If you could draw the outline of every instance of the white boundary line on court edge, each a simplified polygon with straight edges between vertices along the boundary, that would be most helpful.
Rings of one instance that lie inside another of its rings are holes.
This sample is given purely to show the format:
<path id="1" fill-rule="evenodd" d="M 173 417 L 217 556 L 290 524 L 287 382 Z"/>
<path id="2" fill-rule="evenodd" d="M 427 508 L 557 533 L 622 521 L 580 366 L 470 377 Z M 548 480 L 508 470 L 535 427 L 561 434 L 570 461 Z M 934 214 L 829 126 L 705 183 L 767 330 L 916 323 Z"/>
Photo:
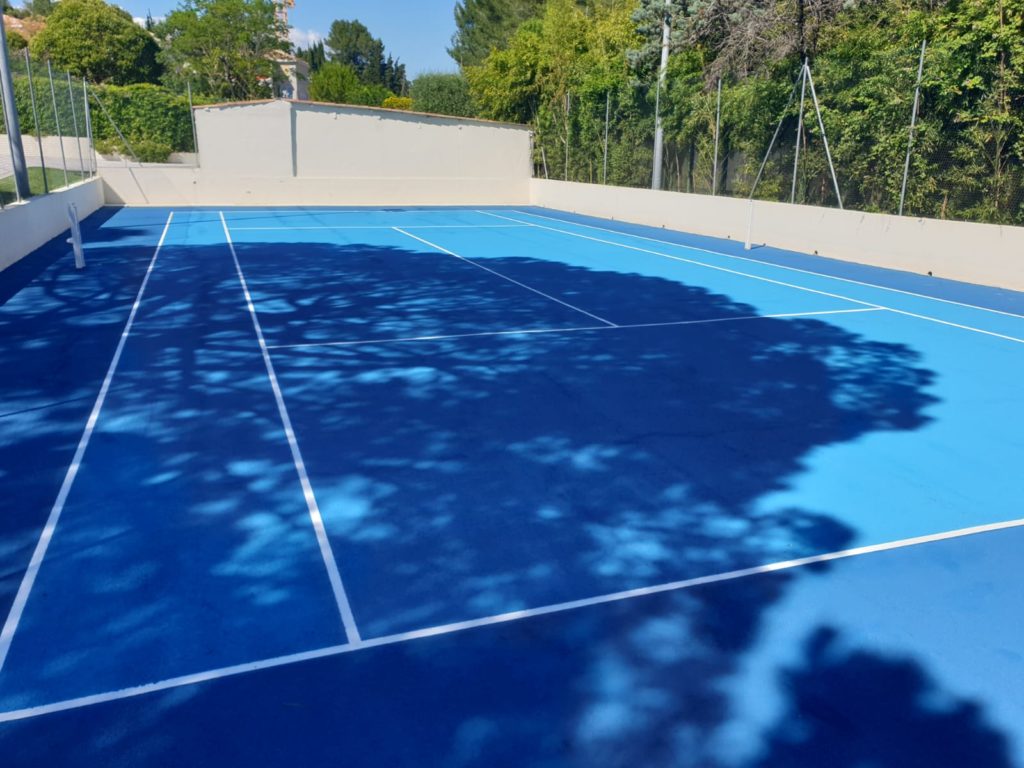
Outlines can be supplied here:
<path id="1" fill-rule="evenodd" d="M 395 229 L 397 225 L 324 225 L 322 226 L 286 226 L 232 227 L 232 231 L 295 231 L 318 230 L 362 230 Z M 519 223 L 521 224 L 471 225 L 462 224 L 440 225 L 400 225 L 405 229 L 492 229 L 523 228 L 532 227 L 533 223 Z"/>
<path id="2" fill-rule="evenodd" d="M 521 210 L 513 209 L 512 213 L 553 221 L 572 226 L 577 226 L 675 247 L 697 251 L 742 261 L 848 283 L 861 286 L 986 312 L 1015 318 L 1024 319 L 1024 315 L 914 292 L 796 267 L 693 245 L 688 245 L 598 226 L 576 222 Z M 476 212 L 494 216 L 494 213 L 477 209 Z M 858 265 L 883 269 L 887 268 L 872 265 Z M 994 288 L 992 290 L 1009 290 Z"/>
<path id="3" fill-rule="evenodd" d="M 455 253 L 434 243 L 412 234 L 398 227 L 393 227 L 394 230 L 426 245 L 486 271 L 530 291 L 601 322 L 608 326 L 615 327 L 615 323 L 534 288 L 468 258 Z M 537 225 L 527 223 L 531 228 Z"/>
<path id="4" fill-rule="evenodd" d="M 806 292 L 824 295 L 854 303 L 886 310 L 890 312 L 1009 341 L 1024 344 L 1024 339 L 936 318 L 862 300 L 748 273 L 649 249 L 539 224 L 533 224 L 536 228 L 626 249 L 658 256 L 677 261 L 741 276 Z M 518 220 L 481 210 L 477 212 L 512 221 Z M 694 249 L 709 253 L 717 253 L 706 249 Z M 563 222 L 571 226 L 571 222 Z M 724 256 L 729 254 L 718 254 Z M 685 248 L 689 246 L 679 246 Z"/>
<path id="5" fill-rule="evenodd" d="M 70 491 L 76 478 L 96 425 L 138 311 L 151 274 L 163 245 L 174 215 L 172 210 L 167 219 L 143 279 L 87 422 L 56 498 L 19 587 L 0 635 L 0 670 L 2 670 L 33 586 L 54 534 Z"/>
<path id="6" fill-rule="evenodd" d="M 882 308 L 868 307 L 859 307 L 850 309 L 813 311 L 793 313 L 783 313 L 688 320 L 631 324 L 610 326 L 606 325 L 559 328 L 528 329 L 410 337 L 402 337 L 330 342 L 312 342 L 292 344 L 268 345 L 268 349 L 297 349 L 314 347 L 340 347 L 408 342 L 435 341 L 498 336 L 553 334 L 581 332 L 622 330 L 697 325 L 743 321 L 812 317 L 831 315 L 886 311 Z"/>
<path id="7" fill-rule="evenodd" d="M 361 639 L 347 594 L 341 579 L 340 572 L 328 539 L 320 510 L 312 488 L 275 371 L 249 289 L 239 262 L 226 220 L 222 211 L 220 216 L 224 232 L 243 291 L 276 402 L 282 424 L 291 452 L 311 520 L 331 585 L 349 645 L 359 646 Z"/>
<path id="8" fill-rule="evenodd" d="M 1023 518 L 831 552 L 698 577 L 659 584 L 441 625 L 364 640 L 358 645 L 334 645 L 308 651 L 200 672 L 128 688 L 0 713 L 0 723 L 21 720 L 139 696 L 301 662 L 454 633 L 600 605 L 794 569 L 807 566 L 998 531 L 1024 527 Z"/>

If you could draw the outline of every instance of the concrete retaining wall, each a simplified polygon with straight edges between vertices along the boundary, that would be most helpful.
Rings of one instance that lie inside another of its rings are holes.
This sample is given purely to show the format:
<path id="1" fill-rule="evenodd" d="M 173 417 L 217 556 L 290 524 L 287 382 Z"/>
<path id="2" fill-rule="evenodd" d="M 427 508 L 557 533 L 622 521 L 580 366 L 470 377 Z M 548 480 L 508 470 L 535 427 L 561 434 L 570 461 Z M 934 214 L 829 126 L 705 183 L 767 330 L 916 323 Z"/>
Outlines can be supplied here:
<path id="1" fill-rule="evenodd" d="M 82 220 L 103 205 L 103 187 L 100 179 L 91 179 L 48 195 L 33 198 L 23 203 L 9 206 L 0 211 L 0 270 L 4 269 L 22 258 L 54 237 L 69 229 L 67 206 L 72 203 L 76 205 L 79 216 Z"/>
<path id="2" fill-rule="evenodd" d="M 522 126 L 370 108 L 280 101 L 207 106 L 196 109 L 200 167 L 196 169 L 170 165 L 147 165 L 100 169 L 109 203 L 143 205 L 440 205 L 527 204 L 531 172 L 529 129 Z"/>
<path id="3" fill-rule="evenodd" d="M 756 201 L 753 205 L 752 242 L 837 259 L 979 284 L 1024 291 L 1024 228 L 917 218 Z M 746 200 L 679 193 L 535 179 L 531 180 L 531 201 L 533 205 L 699 234 L 745 241 L 751 206 Z"/>

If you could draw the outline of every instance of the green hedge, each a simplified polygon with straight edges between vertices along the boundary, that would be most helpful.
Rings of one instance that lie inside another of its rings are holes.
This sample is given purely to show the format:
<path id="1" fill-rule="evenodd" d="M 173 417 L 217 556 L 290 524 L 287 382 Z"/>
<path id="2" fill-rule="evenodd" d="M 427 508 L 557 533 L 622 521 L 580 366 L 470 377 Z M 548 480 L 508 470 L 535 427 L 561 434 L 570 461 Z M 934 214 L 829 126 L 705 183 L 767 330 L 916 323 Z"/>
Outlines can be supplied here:
<path id="1" fill-rule="evenodd" d="M 163 87 L 150 84 L 134 84 L 125 86 L 103 85 L 90 87 L 90 106 L 93 135 L 97 143 L 119 146 L 120 142 L 111 119 L 137 151 L 136 145 L 167 146 L 172 151 L 193 151 L 193 138 L 187 97 L 178 95 Z M 34 73 L 32 84 L 34 88 L 39 122 L 37 127 L 32 108 L 28 77 L 23 74 L 14 78 L 15 97 L 22 131 L 28 134 L 56 135 L 57 130 L 49 79 Z M 61 131 L 65 135 L 73 135 L 73 118 L 77 118 L 80 135 L 85 135 L 81 81 L 73 85 L 74 116 L 66 80 L 54 82 Z"/>

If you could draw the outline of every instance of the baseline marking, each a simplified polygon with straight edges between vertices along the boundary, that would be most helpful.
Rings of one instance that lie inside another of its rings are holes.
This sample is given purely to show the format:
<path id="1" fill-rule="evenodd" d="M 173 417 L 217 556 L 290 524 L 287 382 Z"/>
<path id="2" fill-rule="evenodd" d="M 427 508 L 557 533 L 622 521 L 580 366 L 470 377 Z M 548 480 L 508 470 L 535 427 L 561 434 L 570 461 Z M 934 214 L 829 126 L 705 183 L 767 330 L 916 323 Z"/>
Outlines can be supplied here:
<path id="1" fill-rule="evenodd" d="M 362 230 L 395 229 L 397 225 L 323 225 L 321 226 L 271 226 L 251 227 L 237 226 L 233 227 L 233 231 L 294 231 L 319 230 Z M 400 225 L 406 229 L 490 229 L 513 228 L 524 228 L 534 226 L 530 223 L 522 223 L 518 224 L 493 224 L 471 225 L 460 224 L 442 225 Z"/>
<path id="2" fill-rule="evenodd" d="M 398 227 L 393 227 L 394 230 L 437 250 L 452 256 L 515 284 L 530 291 L 601 322 L 607 326 L 616 327 L 615 323 L 557 298 L 516 280 L 470 259 L 460 255 L 429 241 L 412 234 Z M 528 226 L 536 226 L 529 223 Z"/>
<path id="3" fill-rule="evenodd" d="M 54 534 L 70 491 L 76 478 L 96 425 L 142 300 L 147 285 L 174 216 L 171 210 L 143 279 L 87 422 L 56 498 L 19 587 L 0 635 L 0 671 L 6 661 L 11 645 L 39 571 Z"/>
<path id="4" fill-rule="evenodd" d="M 358 646 L 361 640 L 348 597 L 341 579 L 340 572 L 328 539 L 320 510 L 312 488 L 275 371 L 258 318 L 252 298 L 242 271 L 226 220 L 222 211 L 220 217 L 253 324 L 278 409 L 283 428 L 287 439 L 309 513 L 349 645 Z"/>
<path id="5" fill-rule="evenodd" d="M 658 256 L 673 260 L 741 276 L 760 281 L 839 299 L 854 303 L 886 310 L 893 313 L 928 321 L 1009 341 L 1024 344 L 1024 339 L 911 312 L 824 291 L 744 272 L 636 246 L 595 237 L 539 224 L 533 224 L 536 228 L 626 249 Z M 482 211 L 478 212 L 507 220 L 508 217 Z M 697 249 L 705 252 L 716 253 L 705 249 Z"/>
<path id="6" fill-rule="evenodd" d="M 594 331 L 624 330 L 640 328 L 654 328 L 769 319 L 780 319 L 884 311 L 882 308 L 864 307 L 861 308 L 743 316 L 677 321 L 631 324 L 610 326 L 606 325 L 562 328 L 527 329 L 409 337 L 402 337 L 330 342 L 312 342 L 292 344 L 268 345 L 268 349 L 293 349 L 313 347 L 353 346 L 373 344 L 444 340 L 495 336 L 553 334 Z"/>
<path id="7" fill-rule="evenodd" d="M 1024 319 L 1024 315 L 1020 314 L 914 292 L 810 270 L 715 250 L 699 246 L 693 246 L 593 225 L 580 223 L 520 210 L 512 210 L 513 213 L 534 217 L 569 225 L 582 227 L 675 247 L 697 251 L 728 258 L 824 278 L 938 302 L 1015 318 Z M 489 215 L 498 215 L 479 209 L 477 212 Z"/>
<path id="8" fill-rule="evenodd" d="M 451 634 L 467 630 L 510 623 L 516 621 L 696 587 L 796 569 L 807 566 L 1009 529 L 1024 528 L 1024 518 L 842 550 L 698 577 L 510 612 L 364 640 L 358 645 L 337 645 L 178 677 L 143 685 L 0 713 L 0 723 L 26 719 L 95 705 L 267 669 L 384 646 Z"/>

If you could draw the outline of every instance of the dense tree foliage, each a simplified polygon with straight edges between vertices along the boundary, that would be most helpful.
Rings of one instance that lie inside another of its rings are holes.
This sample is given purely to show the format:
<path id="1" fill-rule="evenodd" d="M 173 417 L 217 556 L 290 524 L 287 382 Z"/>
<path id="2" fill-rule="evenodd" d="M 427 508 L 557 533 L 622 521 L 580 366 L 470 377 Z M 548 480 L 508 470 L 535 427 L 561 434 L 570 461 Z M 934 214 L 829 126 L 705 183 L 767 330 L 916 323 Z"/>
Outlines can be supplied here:
<path id="1" fill-rule="evenodd" d="M 382 41 L 371 34 L 367 27 L 357 20 L 335 20 L 332 24 L 325 44 L 330 50 L 330 60 L 350 67 L 356 74 L 361 83 L 372 86 L 382 86 L 390 92 L 401 95 L 407 90 L 405 67 L 390 55 L 385 56 L 385 47 Z"/>
<path id="2" fill-rule="evenodd" d="M 179 92 L 184 91 L 186 82 L 190 82 L 198 92 L 222 99 L 242 100 L 270 96 L 273 79 L 280 74 L 273 57 L 276 51 L 287 50 L 286 29 L 276 16 L 273 0 L 182 0 L 182 4 L 155 28 L 161 43 L 160 59 L 165 67 L 164 83 Z"/>
<path id="3" fill-rule="evenodd" d="M 18 52 L 28 47 L 28 41 L 22 35 L 15 31 L 7 31 L 7 36 L 9 48 L 12 52 Z"/>
<path id="4" fill-rule="evenodd" d="M 459 116 L 475 116 L 475 109 L 466 79 L 461 74 L 441 73 L 423 73 L 411 85 L 412 108 L 421 112 Z"/>
<path id="5" fill-rule="evenodd" d="M 375 106 L 381 106 L 385 99 L 394 94 L 380 84 L 368 84 L 361 82 L 356 72 L 351 66 L 335 61 L 329 61 L 310 77 L 309 90 L 311 100 L 330 103 Z"/>
<path id="6" fill-rule="evenodd" d="M 32 56 L 39 59 L 49 58 L 54 67 L 95 81 L 121 84 L 155 81 L 159 75 L 157 60 L 157 44 L 151 35 L 135 23 L 127 12 L 99 0 L 63 0 L 50 15 L 45 28 L 33 37 L 30 46 Z"/>
<path id="7" fill-rule="evenodd" d="M 536 15 L 544 5 L 544 0 L 462 0 L 456 3 L 454 14 L 456 27 L 448 53 L 462 67 L 479 65 L 494 50 L 503 48 L 521 23 Z"/>
<path id="8" fill-rule="evenodd" d="M 309 48 L 298 48 L 295 53 L 297 58 L 306 61 L 310 68 L 310 72 L 314 73 L 320 69 L 327 61 L 327 57 L 323 41 L 314 42 Z"/>
<path id="9" fill-rule="evenodd" d="M 501 8 L 501 2 L 464 2 L 455 13 L 481 12 L 486 29 L 515 23 L 515 31 L 464 70 L 478 110 L 483 116 L 531 123 L 537 132 L 537 163 L 540 173 L 586 181 L 602 180 L 605 109 L 609 115 L 609 182 L 642 185 L 649 184 L 656 82 L 663 20 L 671 23 L 669 72 L 660 103 L 667 136 L 665 177 L 672 189 L 711 190 L 718 81 L 723 82 L 717 190 L 727 194 L 746 195 L 780 119 L 783 127 L 757 196 L 788 201 L 797 135 L 798 92 L 787 109 L 804 58 L 811 66 L 846 206 L 866 210 L 895 211 L 898 205 L 921 41 L 928 39 L 920 115 L 907 193 L 908 213 L 1024 224 L 1024 0 L 671 0 L 571 0 L 547 0 L 525 21 L 508 9 L 499 21 L 482 12 Z M 817 120 L 808 93 L 796 200 L 836 205 Z M 474 33 L 477 25 L 463 21 L 458 35 Z"/>

